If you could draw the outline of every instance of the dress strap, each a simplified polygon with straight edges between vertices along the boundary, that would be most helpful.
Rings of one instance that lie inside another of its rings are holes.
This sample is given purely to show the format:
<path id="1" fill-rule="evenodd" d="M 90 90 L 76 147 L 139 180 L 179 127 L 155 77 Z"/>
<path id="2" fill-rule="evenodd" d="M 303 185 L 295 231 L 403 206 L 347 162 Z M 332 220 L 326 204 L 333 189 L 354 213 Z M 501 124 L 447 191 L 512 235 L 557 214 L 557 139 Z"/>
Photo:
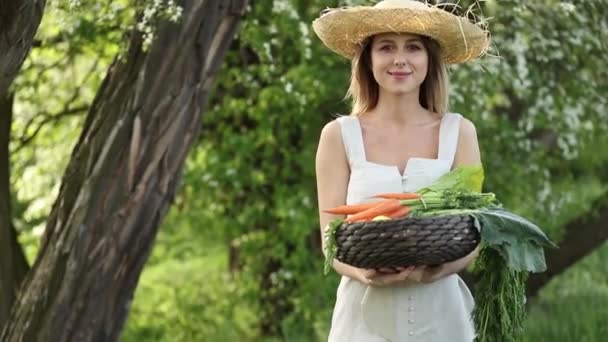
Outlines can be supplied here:
<path id="1" fill-rule="evenodd" d="M 456 113 L 445 113 L 440 128 L 438 159 L 450 161 L 449 162 L 452 167 L 455 157 L 459 136 L 460 123 L 463 115 Z"/>
<path id="2" fill-rule="evenodd" d="M 351 165 L 356 162 L 360 162 L 365 161 L 365 155 L 362 134 L 358 118 L 354 116 L 342 116 L 337 119 L 340 124 L 342 137 L 349 164 Z"/>

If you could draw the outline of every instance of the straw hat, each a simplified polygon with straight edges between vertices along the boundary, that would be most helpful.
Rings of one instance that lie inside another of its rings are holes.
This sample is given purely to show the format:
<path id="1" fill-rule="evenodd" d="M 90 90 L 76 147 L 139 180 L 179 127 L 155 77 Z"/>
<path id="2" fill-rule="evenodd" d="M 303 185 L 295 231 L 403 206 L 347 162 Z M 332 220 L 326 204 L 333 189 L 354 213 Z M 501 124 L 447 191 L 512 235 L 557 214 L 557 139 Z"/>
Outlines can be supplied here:
<path id="1" fill-rule="evenodd" d="M 328 48 L 345 57 L 352 58 L 367 37 L 377 34 L 388 32 L 411 33 L 430 37 L 436 40 L 441 47 L 443 60 L 449 64 L 460 63 L 480 57 L 488 48 L 490 39 L 487 31 L 481 25 L 470 22 L 467 18 L 456 15 L 435 6 L 412 0 L 383 0 L 372 6 L 360 6 L 336 8 L 325 10 L 320 17 L 313 21 L 313 29 L 320 39 Z"/>

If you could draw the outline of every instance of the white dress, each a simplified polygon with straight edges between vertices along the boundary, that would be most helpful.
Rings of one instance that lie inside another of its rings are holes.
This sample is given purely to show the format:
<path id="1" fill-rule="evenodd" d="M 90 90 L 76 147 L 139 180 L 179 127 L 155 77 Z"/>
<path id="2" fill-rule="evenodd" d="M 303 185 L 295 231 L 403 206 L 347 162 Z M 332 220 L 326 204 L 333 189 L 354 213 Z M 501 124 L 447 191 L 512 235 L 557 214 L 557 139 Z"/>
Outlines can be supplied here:
<path id="1" fill-rule="evenodd" d="M 373 287 L 343 276 L 337 291 L 337 297 L 332 319 L 332 324 L 328 340 L 332 342 L 374 342 L 378 341 L 405 342 L 469 342 L 474 340 L 475 335 L 471 315 L 474 303 L 472 295 L 462 279 L 458 275 L 454 274 L 429 284 L 410 284 L 393 287 Z M 340 123 L 343 140 L 351 171 L 347 195 L 347 204 L 368 202 L 374 194 L 393 192 L 412 192 L 430 184 L 452 168 L 458 139 L 461 114 L 447 113 L 442 117 L 440 125 L 438 159 L 418 158 L 409 158 L 403 176 L 396 166 L 373 163 L 366 160 L 361 129 L 359 119 L 354 116 L 342 116 L 336 120 Z"/>

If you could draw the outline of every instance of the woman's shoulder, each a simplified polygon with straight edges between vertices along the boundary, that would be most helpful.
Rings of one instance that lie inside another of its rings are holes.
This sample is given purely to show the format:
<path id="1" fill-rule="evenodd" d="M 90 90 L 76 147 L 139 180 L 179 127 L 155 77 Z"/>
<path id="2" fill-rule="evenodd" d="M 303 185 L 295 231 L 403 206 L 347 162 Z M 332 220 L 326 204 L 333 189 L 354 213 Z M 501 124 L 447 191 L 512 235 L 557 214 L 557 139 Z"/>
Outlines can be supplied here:
<path id="1" fill-rule="evenodd" d="M 454 160 L 454 165 L 476 165 L 481 163 L 479 146 L 477 136 L 476 128 L 473 122 L 469 119 L 461 115 L 459 131 L 457 142 L 457 147 Z"/>
<path id="2" fill-rule="evenodd" d="M 346 163 L 346 150 L 343 141 L 341 125 L 338 118 L 334 119 L 325 124 L 321 131 L 317 152 L 317 164 L 322 165 L 330 164 L 335 166 L 335 164 L 342 160 Z"/>
<path id="3" fill-rule="evenodd" d="M 357 118 L 351 115 L 337 115 L 334 119 L 325 124 L 321 131 L 321 135 L 336 139 L 341 138 L 341 133 L 342 129 L 341 126 L 347 121 L 356 119 Z"/>
<path id="4" fill-rule="evenodd" d="M 459 127 L 460 135 L 475 135 L 476 133 L 476 129 L 475 125 L 470 119 L 459 113 L 445 113 L 447 114 L 454 117 L 458 117 L 459 119 Z"/>
<path id="5" fill-rule="evenodd" d="M 328 144 L 329 145 L 333 145 L 340 141 L 341 141 L 342 137 L 341 126 L 340 120 L 344 120 L 340 118 L 342 117 L 338 117 L 330 121 L 325 124 L 321 131 L 320 141 Z"/>
<path id="6" fill-rule="evenodd" d="M 469 119 L 463 116 L 462 115 L 460 122 L 460 129 L 461 135 L 470 136 L 475 136 L 476 134 L 476 128 L 474 123 Z"/>

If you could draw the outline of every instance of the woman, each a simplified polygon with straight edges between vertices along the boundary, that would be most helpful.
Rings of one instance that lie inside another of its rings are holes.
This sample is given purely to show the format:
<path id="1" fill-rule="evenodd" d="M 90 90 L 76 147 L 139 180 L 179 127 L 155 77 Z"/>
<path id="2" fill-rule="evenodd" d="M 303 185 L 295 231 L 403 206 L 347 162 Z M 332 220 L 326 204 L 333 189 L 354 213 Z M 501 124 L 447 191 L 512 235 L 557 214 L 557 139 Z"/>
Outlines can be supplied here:
<path id="1" fill-rule="evenodd" d="M 316 170 L 321 229 L 338 216 L 327 214 L 322 210 L 340 205 L 367 202 L 375 194 L 389 192 L 411 192 L 428 185 L 456 166 L 481 164 L 480 155 L 474 124 L 459 114 L 447 112 L 447 76 L 445 64 L 462 62 L 476 58 L 485 52 L 489 43 L 487 32 L 466 19 L 416 1 L 400 0 L 384 0 L 373 6 L 346 7 L 327 11 L 313 23 L 314 30 L 327 47 L 352 60 L 351 82 L 348 94 L 354 101 L 351 116 L 343 116 L 327 124 L 322 130 L 316 157 Z M 333 267 L 342 276 L 337 295 L 329 341 L 415 341 L 456 342 L 473 341 L 475 334 L 471 319 L 473 300 L 469 290 L 456 273 L 464 269 L 475 257 L 476 251 L 461 259 L 433 268 L 413 267 L 374 270 L 360 269 L 334 260 Z"/>

